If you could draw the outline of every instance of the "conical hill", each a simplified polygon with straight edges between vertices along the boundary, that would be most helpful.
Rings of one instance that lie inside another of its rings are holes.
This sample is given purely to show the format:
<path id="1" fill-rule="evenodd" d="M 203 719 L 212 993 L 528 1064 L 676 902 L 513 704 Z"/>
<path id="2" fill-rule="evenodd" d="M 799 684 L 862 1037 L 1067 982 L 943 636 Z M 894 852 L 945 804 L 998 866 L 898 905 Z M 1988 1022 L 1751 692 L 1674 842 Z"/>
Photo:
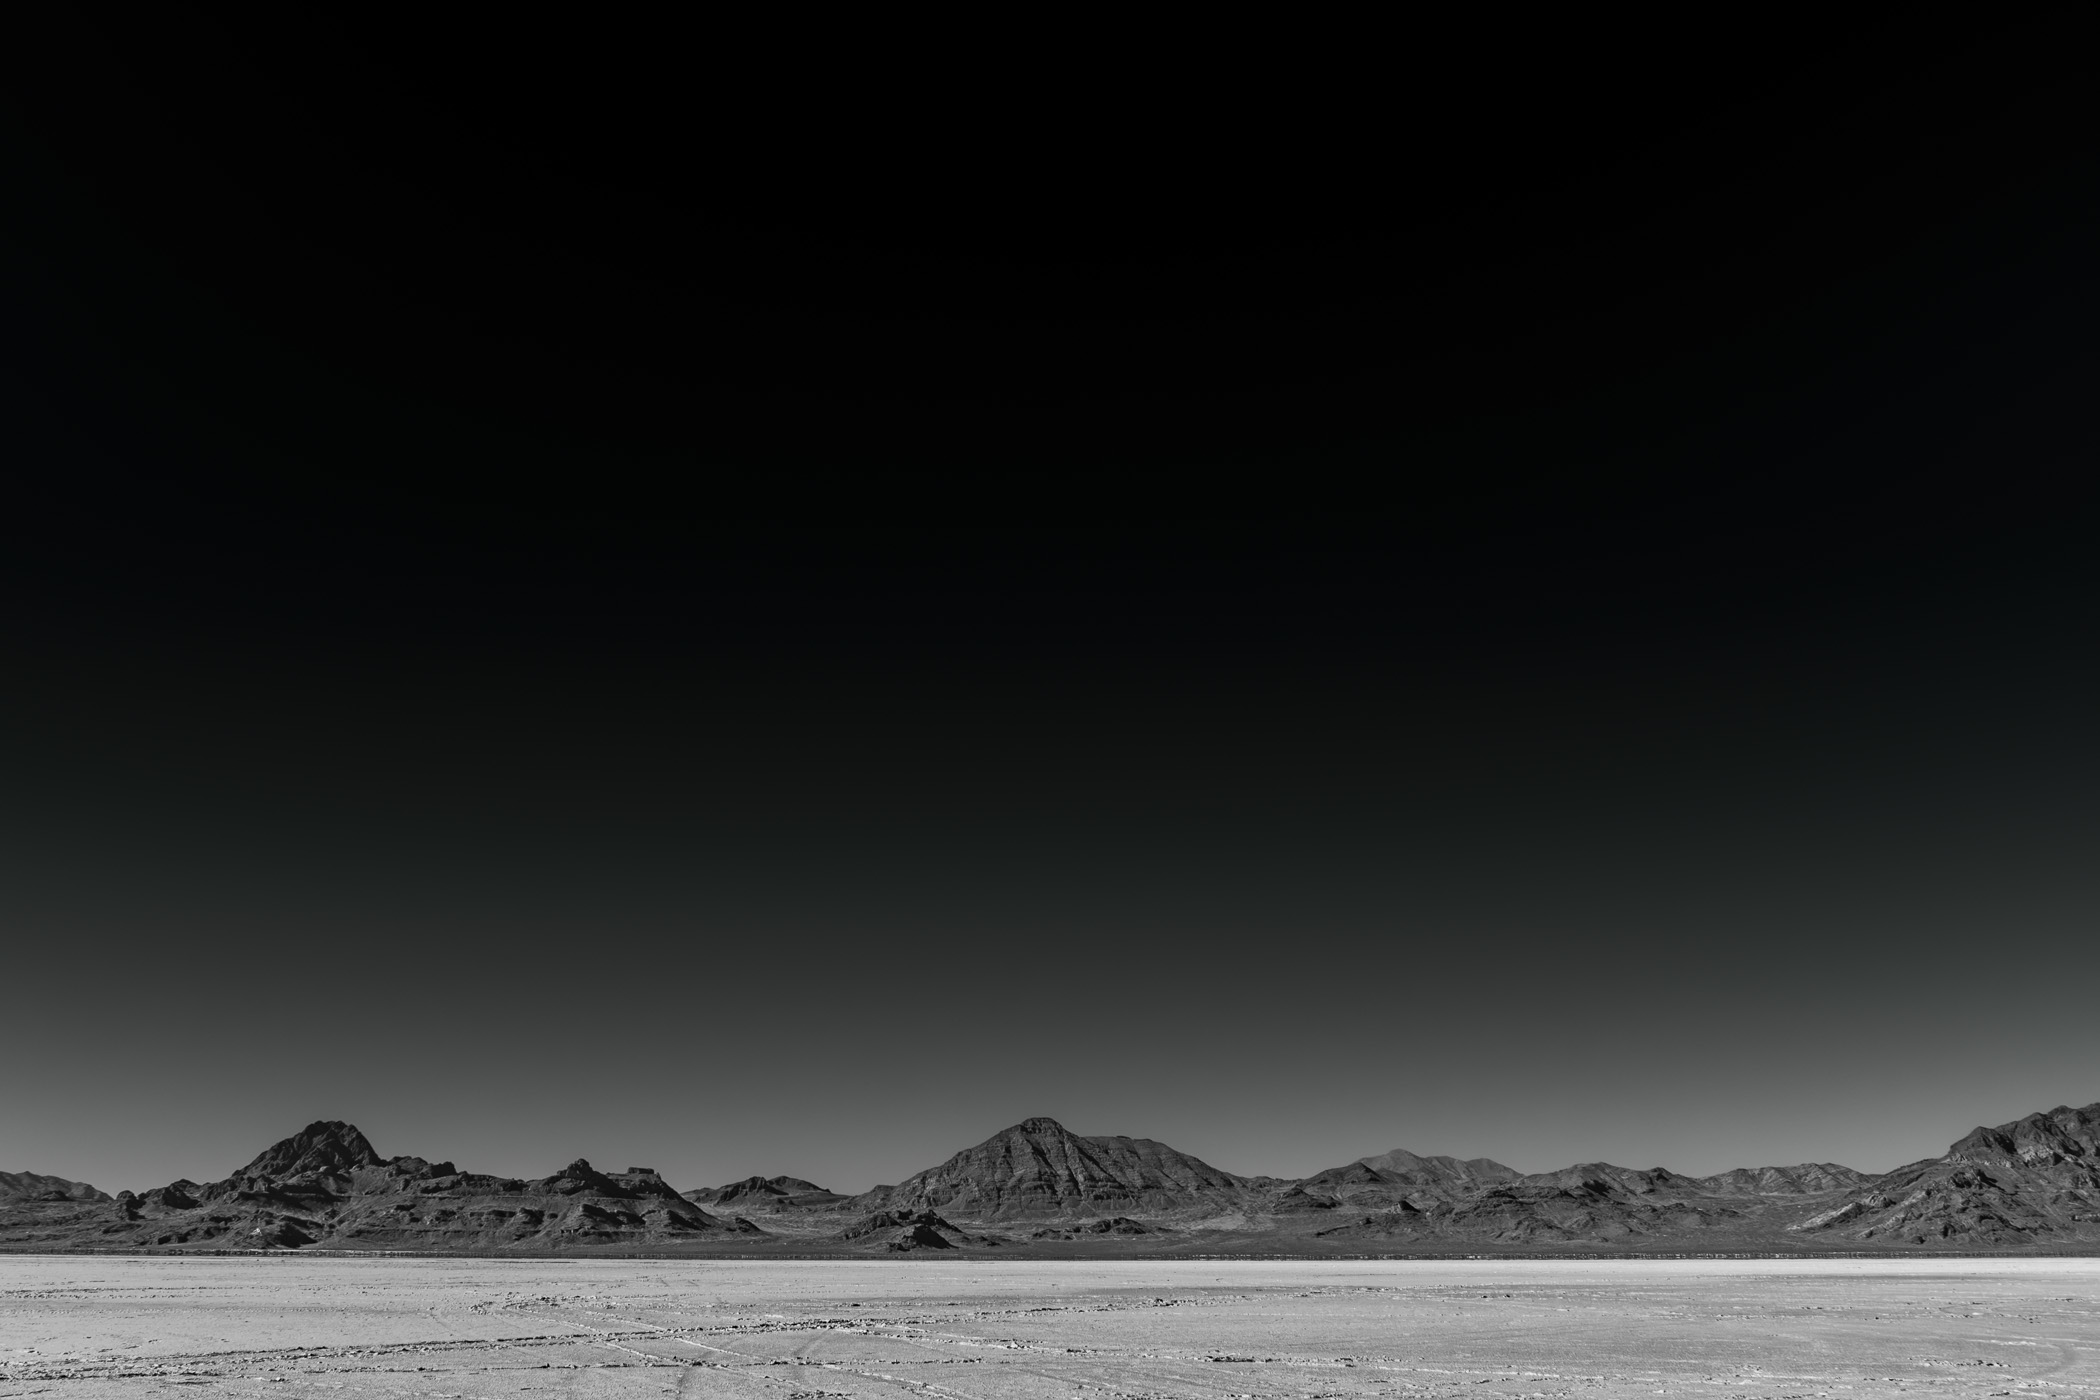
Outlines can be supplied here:
<path id="1" fill-rule="evenodd" d="M 935 1210 L 950 1218 L 977 1221 L 1076 1218 L 1122 1215 L 1205 1215 L 1244 1209 L 1249 1197 L 1249 1182 L 1157 1141 L 1119 1136 L 1080 1137 L 1048 1117 L 1031 1117 L 892 1187 L 879 1187 L 849 1204 L 860 1210 Z"/>

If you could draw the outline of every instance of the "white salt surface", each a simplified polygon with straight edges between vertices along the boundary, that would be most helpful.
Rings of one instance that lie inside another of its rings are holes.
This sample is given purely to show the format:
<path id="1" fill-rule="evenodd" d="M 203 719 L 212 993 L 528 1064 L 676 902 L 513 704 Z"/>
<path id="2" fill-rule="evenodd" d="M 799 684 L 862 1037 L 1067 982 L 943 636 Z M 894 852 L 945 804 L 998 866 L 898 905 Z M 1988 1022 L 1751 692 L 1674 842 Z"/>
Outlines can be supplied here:
<path id="1" fill-rule="evenodd" d="M 2100 1400 L 2100 1259 L 1919 1260 L 1278 1262 L 1134 1261 L 505 1261 L 311 1257 L 144 1258 L 0 1256 L 0 1396 L 264 1395 L 533 1396 L 933 1397 L 937 1400 L 1031 1400 L 1035 1397 L 1649 1397 L 2090 1396 Z"/>

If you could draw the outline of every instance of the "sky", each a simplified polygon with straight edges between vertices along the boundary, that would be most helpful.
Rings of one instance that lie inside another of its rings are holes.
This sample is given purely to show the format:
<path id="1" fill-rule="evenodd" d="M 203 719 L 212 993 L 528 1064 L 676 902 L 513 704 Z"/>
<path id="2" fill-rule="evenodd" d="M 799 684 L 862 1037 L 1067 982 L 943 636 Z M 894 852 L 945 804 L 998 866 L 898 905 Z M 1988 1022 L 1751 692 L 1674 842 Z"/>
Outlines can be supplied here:
<path id="1" fill-rule="evenodd" d="M 1877 1171 L 1939 1152 L 1973 1126 L 2100 1098 L 2100 870 L 2094 363 L 2096 189 L 2074 82 L 2051 85 L 2046 32 L 2006 28 L 1870 74 L 1792 57 L 1755 82 L 1560 90 L 1433 142 L 1405 104 L 1245 114 L 1102 131 L 966 92 L 981 121 L 898 98 L 872 122 L 783 117 L 752 136 L 735 98 L 634 77 L 549 98 L 542 50 L 473 70 L 440 37 L 411 52 L 351 29 L 223 32 L 188 14 L 166 32 L 64 30 L 50 48 L 63 103 L 10 107 L 4 411 L 16 463 L 0 569 L 1 1164 L 121 1189 L 217 1178 L 315 1118 L 354 1121 L 379 1148 L 511 1175 L 647 1164 L 685 1188 L 783 1172 L 846 1191 L 897 1180 L 1026 1117 L 1164 1141 L 1234 1172 L 1295 1177 L 1399 1146 L 1543 1170 L 1593 1159 L 1693 1172 L 1821 1160 Z"/>

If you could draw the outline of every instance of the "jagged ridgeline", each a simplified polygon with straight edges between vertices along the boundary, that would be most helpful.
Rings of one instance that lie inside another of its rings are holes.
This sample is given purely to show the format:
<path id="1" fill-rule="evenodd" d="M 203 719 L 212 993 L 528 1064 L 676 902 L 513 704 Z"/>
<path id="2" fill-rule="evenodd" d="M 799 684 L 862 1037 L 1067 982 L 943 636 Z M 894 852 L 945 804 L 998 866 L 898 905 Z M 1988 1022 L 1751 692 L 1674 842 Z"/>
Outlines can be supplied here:
<path id="1" fill-rule="evenodd" d="M 299 1248 L 321 1243 L 340 1248 L 482 1251 L 527 1248 L 551 1250 L 673 1239 L 695 1233 L 733 1233 L 742 1228 L 691 1205 L 648 1168 L 607 1175 L 581 1159 L 545 1178 L 526 1180 L 459 1171 L 453 1164 L 409 1156 L 382 1158 L 358 1129 L 344 1122 L 316 1122 L 267 1149 L 226 1179 L 202 1185 L 184 1179 L 136 1195 L 98 1196 L 95 1221 L 48 1209 L 34 1214 L 45 1231 L 23 1230 L 28 1221 L 0 1220 L 0 1238 L 17 1245 L 25 1234 L 48 1245 L 111 1245 L 132 1248 Z"/>
<path id="2" fill-rule="evenodd" d="M 547 1177 L 528 1179 L 474 1173 L 414 1156 L 383 1158 L 351 1124 L 320 1121 L 273 1145 L 223 1180 L 109 1195 L 83 1183 L 29 1173 L 0 1173 L 0 1248 L 23 1250 L 348 1250 L 476 1254 L 963 1253 L 1120 1254 L 1675 1251 L 1815 1252 L 1870 1249 L 2100 1250 L 2100 1104 L 2041 1113 L 1966 1135 L 1941 1156 L 1875 1176 L 1830 1163 L 1736 1169 L 1704 1177 L 1596 1162 L 1530 1175 L 1490 1160 L 1418 1155 L 1401 1148 L 1297 1179 L 1238 1176 L 1149 1138 L 1076 1135 L 1051 1118 L 1029 1118 L 899 1183 L 848 1196 L 791 1175 L 761 1176 L 680 1193 L 648 1167 L 603 1173 L 580 1159 Z"/>

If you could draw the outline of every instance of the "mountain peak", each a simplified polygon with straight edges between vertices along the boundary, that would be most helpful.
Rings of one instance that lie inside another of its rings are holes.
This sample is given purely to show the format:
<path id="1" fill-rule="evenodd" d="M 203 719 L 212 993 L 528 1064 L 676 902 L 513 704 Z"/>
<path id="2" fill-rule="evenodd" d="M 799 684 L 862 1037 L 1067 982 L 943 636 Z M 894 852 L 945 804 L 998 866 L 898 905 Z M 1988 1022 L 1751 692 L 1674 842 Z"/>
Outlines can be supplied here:
<path id="1" fill-rule="evenodd" d="M 1035 1116 L 1025 1120 L 1009 1131 L 1031 1136 L 1047 1135 L 1056 1136 L 1069 1136 L 1068 1131 L 1056 1120 L 1047 1116 Z"/>
<path id="2" fill-rule="evenodd" d="M 340 1121 L 316 1121 L 292 1136 L 271 1145 L 243 1168 L 239 1175 L 285 1178 L 313 1171 L 346 1172 L 380 1164 L 382 1160 L 364 1136 L 354 1125 Z"/>
<path id="3" fill-rule="evenodd" d="M 1011 1127 L 892 1188 L 879 1188 L 856 1200 L 870 1208 L 938 1209 L 959 1219 L 986 1220 L 1028 1216 L 1068 1216 L 1167 1211 L 1214 1212 L 1243 1206 L 1244 1181 L 1153 1140 L 1113 1136 L 1080 1137 L 1052 1118 L 1037 1115 Z"/>

